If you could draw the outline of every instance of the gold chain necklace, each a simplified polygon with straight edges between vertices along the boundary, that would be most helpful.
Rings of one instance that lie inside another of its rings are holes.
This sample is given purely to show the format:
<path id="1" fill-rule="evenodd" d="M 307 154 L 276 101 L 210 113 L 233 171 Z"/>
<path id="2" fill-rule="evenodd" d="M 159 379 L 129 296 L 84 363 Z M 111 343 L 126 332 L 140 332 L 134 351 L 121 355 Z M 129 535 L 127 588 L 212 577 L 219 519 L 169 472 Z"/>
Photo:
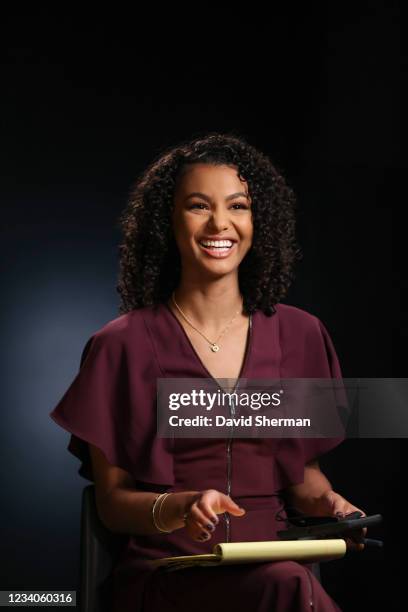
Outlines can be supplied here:
<path id="1" fill-rule="evenodd" d="M 218 341 L 226 332 L 231 325 L 242 309 L 242 304 L 226 327 L 220 334 L 214 342 L 210 341 L 200 330 L 196 328 L 193 324 L 183 312 L 177 303 L 175 299 L 175 294 L 173 291 L 172 296 L 172 300 L 175 305 L 185 320 L 209 343 L 210 347 L 213 352 L 219 352 L 220 348 Z"/>

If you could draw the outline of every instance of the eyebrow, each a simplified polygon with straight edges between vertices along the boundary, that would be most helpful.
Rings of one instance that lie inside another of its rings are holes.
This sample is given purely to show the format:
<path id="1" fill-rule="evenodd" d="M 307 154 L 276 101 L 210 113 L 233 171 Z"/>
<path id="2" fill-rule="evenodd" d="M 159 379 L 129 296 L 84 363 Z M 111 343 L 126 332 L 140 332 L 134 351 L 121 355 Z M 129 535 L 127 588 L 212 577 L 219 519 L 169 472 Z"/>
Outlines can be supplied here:
<path id="1" fill-rule="evenodd" d="M 200 192 L 192 192 L 184 199 L 186 200 L 194 196 L 198 196 L 210 202 L 211 198 L 205 194 Z M 225 200 L 228 201 L 235 198 L 242 196 L 248 199 L 248 197 L 246 193 L 242 192 L 237 192 L 226 197 Z"/>

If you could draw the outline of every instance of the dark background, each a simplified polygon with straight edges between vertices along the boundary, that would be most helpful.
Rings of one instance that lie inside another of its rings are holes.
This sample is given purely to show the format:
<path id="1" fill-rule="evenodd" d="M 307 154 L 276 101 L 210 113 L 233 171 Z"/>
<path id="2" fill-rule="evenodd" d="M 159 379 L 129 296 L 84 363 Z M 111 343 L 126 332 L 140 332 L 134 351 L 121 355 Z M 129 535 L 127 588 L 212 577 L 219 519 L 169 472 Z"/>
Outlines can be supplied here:
<path id="1" fill-rule="evenodd" d="M 269 155 L 294 188 L 299 198 L 298 236 L 305 255 L 286 301 L 320 316 L 333 339 L 345 377 L 406 377 L 406 359 L 402 359 L 408 321 L 399 296 L 405 281 L 403 226 L 397 209 L 405 204 L 406 147 L 398 148 L 406 99 L 403 84 L 407 55 L 402 47 L 401 10 L 396 2 L 368 2 L 329 11 L 325 5 L 275 9 L 269 14 L 230 7 L 227 12 L 194 3 L 182 13 L 165 14 L 157 5 L 150 15 L 100 9 L 91 14 L 53 13 L 36 6 L 36 12 L 9 11 L 2 21 L 1 121 L 2 125 L 1 199 L 2 203 L 3 318 L 2 366 L 5 393 L 2 413 L 1 512 L 2 517 L 0 589 L 78 589 L 80 494 L 87 482 L 77 475 L 78 463 L 66 450 L 68 436 L 48 416 L 76 374 L 82 349 L 90 334 L 118 314 L 119 298 L 115 291 L 119 235 L 116 223 L 135 177 L 162 148 L 207 131 L 238 130 L 251 143 Z M 385 540 L 384 551 L 370 551 L 322 565 L 323 584 L 344 610 L 402 610 L 404 600 L 400 578 L 404 475 L 407 447 L 406 439 L 348 440 L 320 461 L 335 489 L 368 514 L 383 513 L 385 523 L 368 534 Z"/>

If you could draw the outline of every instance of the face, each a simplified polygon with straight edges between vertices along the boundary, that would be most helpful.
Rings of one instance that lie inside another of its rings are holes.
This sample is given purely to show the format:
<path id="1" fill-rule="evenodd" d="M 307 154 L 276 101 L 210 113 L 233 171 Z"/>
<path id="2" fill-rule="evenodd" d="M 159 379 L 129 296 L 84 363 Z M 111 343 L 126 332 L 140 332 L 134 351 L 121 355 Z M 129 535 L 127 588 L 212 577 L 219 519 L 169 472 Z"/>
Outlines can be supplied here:
<path id="1" fill-rule="evenodd" d="M 177 184 L 174 197 L 173 227 L 176 241 L 180 252 L 183 270 L 197 273 L 198 269 L 213 275 L 220 275 L 235 272 L 251 246 L 253 235 L 251 200 L 246 181 L 241 181 L 235 167 L 210 165 L 196 163 L 186 167 Z"/>

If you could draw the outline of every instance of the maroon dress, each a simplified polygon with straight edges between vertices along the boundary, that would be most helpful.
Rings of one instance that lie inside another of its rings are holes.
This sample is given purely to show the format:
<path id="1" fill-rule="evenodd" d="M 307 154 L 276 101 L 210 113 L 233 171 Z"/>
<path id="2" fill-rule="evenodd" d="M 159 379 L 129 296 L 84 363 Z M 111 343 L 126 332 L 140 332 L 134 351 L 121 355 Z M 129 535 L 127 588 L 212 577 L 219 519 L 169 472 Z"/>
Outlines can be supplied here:
<path id="1" fill-rule="evenodd" d="M 227 605 L 236 611 L 281 612 L 298 611 L 331 612 L 340 610 L 313 574 L 308 564 L 290 561 L 221 566 L 216 568 L 198 567 L 168 572 L 147 567 L 146 560 L 168 556 L 211 552 L 217 542 L 278 540 L 277 531 L 286 527 L 275 516 L 282 507 L 281 494 L 287 486 L 304 482 L 304 463 L 320 456 L 341 442 L 342 438 L 234 438 L 227 453 L 227 440 L 218 438 L 157 438 L 156 433 L 156 378 L 211 378 L 192 345 L 183 327 L 166 303 L 156 307 L 146 307 L 129 312 L 110 321 L 90 337 L 83 351 L 80 370 L 70 386 L 50 415 L 57 423 L 71 434 L 67 450 L 80 459 L 79 475 L 93 482 L 88 442 L 100 448 L 110 463 L 130 472 L 140 490 L 164 492 L 214 488 L 226 493 L 229 484 L 232 499 L 247 510 L 242 518 L 224 514 L 208 542 L 193 542 L 183 527 L 169 534 L 130 535 L 113 572 L 115 612 L 224 611 Z M 251 379 L 302 378 L 341 378 L 341 371 L 332 342 L 322 322 L 315 316 L 294 306 L 278 303 L 270 318 L 258 309 L 252 316 L 245 357 L 240 377 Z"/>

